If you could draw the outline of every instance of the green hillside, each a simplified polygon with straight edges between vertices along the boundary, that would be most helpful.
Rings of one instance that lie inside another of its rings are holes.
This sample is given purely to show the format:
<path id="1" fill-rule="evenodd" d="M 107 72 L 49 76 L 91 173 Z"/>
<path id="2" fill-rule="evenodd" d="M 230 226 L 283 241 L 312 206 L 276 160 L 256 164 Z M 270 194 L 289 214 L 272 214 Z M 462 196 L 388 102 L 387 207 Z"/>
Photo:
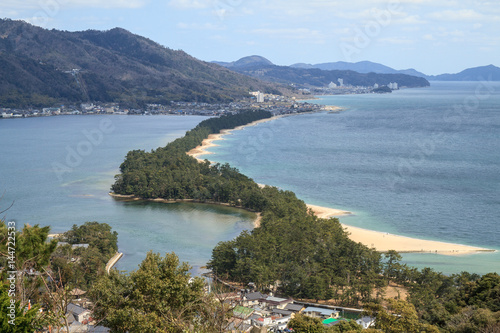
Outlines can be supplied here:
<path id="1" fill-rule="evenodd" d="M 217 65 L 200 61 L 182 51 L 169 49 L 150 40 L 119 28 L 103 31 L 92 30 L 75 32 L 42 29 L 22 21 L 3 19 L 0 23 L 0 106 L 7 107 L 41 106 L 51 102 L 118 102 L 126 106 L 135 107 L 150 103 L 166 103 L 170 101 L 224 102 L 248 96 L 248 91 L 260 90 L 265 92 L 279 94 L 286 91 L 276 85 L 268 83 L 236 73 Z"/>

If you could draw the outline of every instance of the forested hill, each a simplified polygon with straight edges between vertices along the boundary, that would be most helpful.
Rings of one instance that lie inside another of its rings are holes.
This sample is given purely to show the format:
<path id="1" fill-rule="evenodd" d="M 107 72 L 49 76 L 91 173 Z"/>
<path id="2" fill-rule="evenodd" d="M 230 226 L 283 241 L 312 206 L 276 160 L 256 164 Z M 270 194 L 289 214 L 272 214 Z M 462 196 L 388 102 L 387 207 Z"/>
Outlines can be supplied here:
<path id="1" fill-rule="evenodd" d="M 185 153 L 199 145 L 209 134 L 272 116 L 268 111 L 248 111 L 238 114 L 205 120 L 183 137 L 151 152 L 137 150 L 129 152 L 120 168 L 121 172 L 112 188 L 115 193 L 133 195 L 143 198 L 188 199 L 204 202 L 224 203 L 253 210 L 262 213 L 261 227 L 250 233 L 244 233 L 234 242 L 222 243 L 216 248 L 210 266 L 216 273 L 241 281 L 252 281 L 262 287 L 281 281 L 280 291 L 292 296 L 313 297 L 325 295 L 334 275 L 338 275 L 340 280 L 347 284 L 351 282 L 362 283 L 370 292 L 379 280 L 371 273 L 367 275 L 367 271 L 379 272 L 380 254 L 350 240 L 337 219 L 327 220 L 319 219 L 310 212 L 304 202 L 296 197 L 294 193 L 267 186 L 262 188 L 254 181 L 228 165 L 201 163 Z M 371 292 L 363 293 L 363 297 L 371 298 Z"/>
<path id="2" fill-rule="evenodd" d="M 197 146 L 210 134 L 270 116 L 266 111 L 249 111 L 240 114 L 205 120 L 183 137 L 153 152 L 130 151 L 120 168 L 121 172 L 112 188 L 116 193 L 133 194 L 145 198 L 188 199 L 225 203 L 261 212 L 261 226 L 251 231 L 245 231 L 233 240 L 219 243 L 212 251 L 212 258 L 207 266 L 219 277 L 244 283 L 254 282 L 260 290 L 272 291 L 276 294 L 298 298 L 333 300 L 337 305 L 352 306 L 364 306 L 368 314 L 377 318 L 376 328 L 389 332 L 497 332 L 500 327 L 500 275 L 493 273 L 481 276 L 464 272 L 448 276 L 428 268 L 420 270 L 401 263 L 401 256 L 393 250 L 383 255 L 361 244 L 351 241 L 338 219 L 321 219 L 316 217 L 294 193 L 267 186 L 262 189 L 252 180 L 228 165 L 212 165 L 207 161 L 200 163 L 185 153 Z M 408 293 L 407 300 L 384 300 L 384 288 L 390 283 L 403 286 Z M 396 317 L 397 321 L 387 320 Z"/>
<path id="3" fill-rule="evenodd" d="M 57 102 L 85 102 L 89 101 L 116 102 L 134 107 L 149 103 L 165 103 L 171 100 L 210 102 L 229 101 L 235 98 L 247 97 L 249 91 L 259 91 L 281 94 L 276 86 L 229 70 L 217 65 L 200 61 L 183 52 L 164 47 L 148 39 L 119 28 L 103 31 L 92 30 L 75 32 L 42 29 L 25 22 L 0 18 L 0 106 L 7 107 L 42 106 Z"/>

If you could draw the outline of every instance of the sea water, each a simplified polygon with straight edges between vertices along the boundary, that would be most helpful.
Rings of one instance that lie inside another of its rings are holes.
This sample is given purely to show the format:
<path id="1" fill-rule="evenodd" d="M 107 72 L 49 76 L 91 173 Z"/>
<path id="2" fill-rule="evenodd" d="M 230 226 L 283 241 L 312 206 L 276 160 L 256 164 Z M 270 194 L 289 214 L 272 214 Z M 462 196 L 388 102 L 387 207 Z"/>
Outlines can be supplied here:
<path id="1" fill-rule="evenodd" d="M 118 269 L 130 271 L 136 269 L 149 250 L 160 253 L 175 252 L 181 260 L 193 265 L 196 273 L 210 258 L 212 248 L 220 241 L 232 239 L 243 230 L 252 228 L 254 214 L 241 210 L 220 206 L 183 203 L 170 204 L 116 201 L 107 194 L 128 151 L 135 149 L 151 150 L 165 145 L 194 127 L 207 117 L 193 116 L 116 116 L 96 115 L 92 116 L 64 116 L 0 120 L 0 196 L 0 211 L 13 206 L 1 215 L 8 221 L 15 221 L 19 230 L 24 224 L 50 226 L 53 233 L 68 231 L 74 224 L 80 225 L 87 221 L 96 221 L 109 224 L 118 234 L 119 249 L 125 256 L 116 264 Z"/>
<path id="2" fill-rule="evenodd" d="M 500 82 L 432 82 L 429 88 L 404 89 L 388 94 L 325 96 L 311 102 L 342 107 L 343 111 L 339 113 L 326 112 L 285 117 L 238 131 L 217 142 L 220 146 L 209 149 L 216 154 L 203 156 L 215 162 L 227 162 L 258 182 L 293 191 L 306 202 L 355 212 L 353 216 L 342 217 L 340 222 L 359 227 L 419 238 L 457 243 L 500 250 L 500 227 L 498 223 L 500 212 Z M 404 254 L 405 262 L 418 267 L 428 266 L 446 273 L 469 271 L 483 274 L 492 271 L 500 272 L 500 252 L 457 256 L 447 256 L 432 254 Z"/>
<path id="3" fill-rule="evenodd" d="M 433 82 L 430 88 L 400 90 L 386 95 L 353 95 L 321 97 L 313 102 L 344 107 L 344 112 L 308 114 L 282 118 L 238 131 L 217 142 L 221 146 L 210 149 L 216 154 L 204 156 L 214 161 L 228 162 L 258 182 L 294 191 L 299 197 L 309 203 L 353 211 L 354 215 L 340 219 L 346 224 L 408 236 L 466 244 L 499 250 L 500 229 L 497 222 L 500 211 L 500 138 L 500 83 Z M 107 194 L 127 151 L 134 149 L 155 149 L 182 135 L 205 118 L 193 116 L 60 116 L 22 119 L 1 119 L 0 124 L 0 189 L 3 194 L 0 204 L 0 211 L 13 204 L 1 217 L 17 222 L 18 229 L 24 224 L 50 225 L 53 232 L 63 232 L 86 221 L 107 222 L 119 233 L 119 249 L 126 254 L 116 267 L 125 270 L 135 270 L 149 250 L 162 253 L 174 251 L 181 259 L 198 268 L 210 260 L 211 250 L 219 241 L 232 239 L 243 230 L 251 228 L 254 215 L 245 211 L 219 206 L 192 204 L 170 204 L 116 201 Z M 500 270 L 500 252 L 452 257 L 432 254 L 405 254 L 404 261 L 418 267 L 428 266 L 446 273 L 465 271 L 484 273 Z"/>

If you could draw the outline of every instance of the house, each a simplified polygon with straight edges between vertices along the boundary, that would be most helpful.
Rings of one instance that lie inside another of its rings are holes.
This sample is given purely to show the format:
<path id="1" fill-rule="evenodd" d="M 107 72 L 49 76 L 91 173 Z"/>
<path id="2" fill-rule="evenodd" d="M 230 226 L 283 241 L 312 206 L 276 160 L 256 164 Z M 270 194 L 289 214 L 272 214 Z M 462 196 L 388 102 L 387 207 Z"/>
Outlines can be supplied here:
<path id="1" fill-rule="evenodd" d="M 289 322 L 292 319 L 291 316 L 285 316 L 281 317 L 275 318 L 273 323 L 278 330 L 284 330 L 286 329 Z"/>
<path id="2" fill-rule="evenodd" d="M 242 301 L 242 305 L 246 307 L 252 306 L 260 304 L 261 301 L 266 299 L 268 296 L 259 292 L 251 292 L 253 293 L 249 293 L 243 296 Z"/>
<path id="3" fill-rule="evenodd" d="M 375 325 L 375 318 L 369 317 L 370 316 L 365 316 L 363 317 L 362 317 L 357 320 L 356 319 L 356 323 L 362 326 L 364 330 Z"/>
<path id="4" fill-rule="evenodd" d="M 304 307 L 303 305 L 292 303 L 290 303 L 286 305 L 284 309 L 287 310 L 294 312 L 294 313 L 301 312 Z"/>
<path id="5" fill-rule="evenodd" d="M 263 303 L 266 303 L 267 307 L 272 309 L 275 308 L 284 309 L 288 304 L 293 302 L 293 300 L 291 299 L 287 299 L 270 296 L 263 300 Z"/>
<path id="6" fill-rule="evenodd" d="M 259 327 L 264 326 L 266 327 L 271 325 L 273 322 L 273 317 L 259 317 L 259 318 L 252 320 L 252 325 L 257 326 Z"/>
<path id="7" fill-rule="evenodd" d="M 290 316 L 295 312 L 283 309 L 276 308 L 271 310 L 273 315 L 286 316 Z"/>
<path id="8" fill-rule="evenodd" d="M 241 306 L 236 306 L 233 310 L 233 316 L 237 318 L 245 320 L 251 316 L 254 312 L 254 310 L 253 309 Z"/>
<path id="9" fill-rule="evenodd" d="M 71 303 L 70 302 L 67 306 L 67 314 L 71 314 L 74 316 L 75 320 L 81 323 L 88 319 L 89 318 L 91 313 L 89 310 L 75 304 Z"/>
<path id="10" fill-rule="evenodd" d="M 307 307 L 302 313 L 307 316 L 315 318 L 325 319 L 332 318 L 338 318 L 339 316 L 339 311 L 334 310 L 325 308 L 315 307 Z"/>

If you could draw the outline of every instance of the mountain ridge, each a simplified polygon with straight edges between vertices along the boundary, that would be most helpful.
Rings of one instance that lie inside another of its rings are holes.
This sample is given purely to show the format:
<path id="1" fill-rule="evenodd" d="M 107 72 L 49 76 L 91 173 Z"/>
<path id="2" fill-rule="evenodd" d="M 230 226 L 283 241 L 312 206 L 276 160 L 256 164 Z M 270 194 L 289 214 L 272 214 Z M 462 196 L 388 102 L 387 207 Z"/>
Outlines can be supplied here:
<path id="1" fill-rule="evenodd" d="M 372 72 L 382 74 L 404 74 L 426 78 L 428 76 L 426 74 L 419 72 L 412 68 L 403 70 L 397 70 L 382 64 L 377 63 L 369 61 L 362 61 L 354 63 L 350 62 L 339 61 L 335 62 L 332 62 L 316 64 L 306 64 L 302 63 L 296 64 L 292 64 L 291 67 L 310 68 L 316 68 L 326 70 L 352 70 L 361 73 L 368 73 Z"/>
<path id="2" fill-rule="evenodd" d="M 431 80 L 440 81 L 500 81 L 500 68 L 490 64 L 490 65 L 468 68 L 458 73 L 452 74 L 443 74 L 427 77 Z"/>
<path id="3" fill-rule="evenodd" d="M 436 75 L 428 75 L 411 68 L 410 69 L 398 70 L 382 64 L 369 61 L 351 62 L 338 61 L 336 62 L 331 62 L 315 64 L 301 63 L 296 63 L 287 67 L 302 69 L 340 70 L 344 70 L 353 71 L 364 74 L 372 73 L 383 74 L 404 74 L 412 76 L 422 77 L 432 81 L 448 81 L 453 80 L 457 81 L 470 80 L 474 81 L 481 80 L 481 77 L 486 80 L 491 75 L 491 81 L 500 81 L 500 68 L 492 64 L 485 66 L 472 67 L 465 69 L 458 73 L 451 74 L 447 73 Z M 267 62 L 270 64 L 275 65 L 264 57 L 253 55 L 254 56 L 244 57 L 236 61 L 230 62 L 215 62 L 229 68 L 234 68 L 243 67 L 239 64 L 240 60 L 244 60 L 244 67 L 249 67 L 252 65 L 250 60 L 254 59 L 258 60 L 253 64 Z"/>
<path id="4" fill-rule="evenodd" d="M 381 74 L 372 72 L 362 73 L 351 70 L 334 70 L 315 68 L 303 63 L 302 66 L 279 66 L 274 64 L 263 56 L 253 56 L 245 57 L 233 62 L 216 62 L 219 64 L 233 70 L 262 80 L 304 88 L 322 88 L 327 86 L 332 82 L 338 84 L 340 77 L 346 85 L 361 86 L 387 85 L 393 82 L 397 82 L 400 87 L 424 87 L 430 84 L 425 78 L 399 73 L 383 73 Z"/>
<path id="5" fill-rule="evenodd" d="M 0 105 L 5 107 L 38 106 L 61 102 L 76 103 L 89 101 L 116 102 L 132 107 L 142 106 L 147 103 L 167 103 L 171 101 L 226 102 L 248 96 L 248 92 L 257 90 L 279 94 L 290 91 L 281 87 L 236 73 L 218 65 L 201 61 L 180 50 L 172 50 L 144 37 L 132 33 L 122 28 L 116 28 L 106 31 L 90 30 L 73 32 L 43 29 L 22 21 L 0 19 L 0 57 L 2 61 L 0 65 Z"/>

